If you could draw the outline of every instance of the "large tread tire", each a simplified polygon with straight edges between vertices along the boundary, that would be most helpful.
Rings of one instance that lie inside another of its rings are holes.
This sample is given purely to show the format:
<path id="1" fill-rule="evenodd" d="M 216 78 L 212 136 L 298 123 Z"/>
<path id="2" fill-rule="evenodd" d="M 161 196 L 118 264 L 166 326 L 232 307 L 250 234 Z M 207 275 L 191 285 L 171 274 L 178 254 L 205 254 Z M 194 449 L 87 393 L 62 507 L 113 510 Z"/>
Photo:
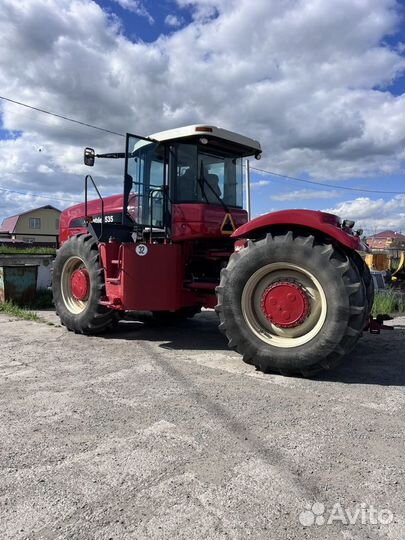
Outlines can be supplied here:
<path id="1" fill-rule="evenodd" d="M 63 325 L 70 331 L 83 334 L 98 334 L 105 331 L 116 323 L 118 315 L 116 311 L 108 309 L 99 303 L 105 294 L 104 271 L 100 263 L 98 248 L 97 244 L 93 236 L 89 234 L 81 234 L 72 237 L 62 245 L 58 252 L 53 268 L 52 288 L 55 307 Z M 71 260 L 82 261 L 89 275 L 89 295 L 82 308 L 77 308 L 73 313 L 66 303 L 62 289 L 67 286 L 62 283 L 63 272 Z"/>
<path id="2" fill-rule="evenodd" d="M 366 292 L 367 302 L 367 309 L 365 312 L 365 325 L 367 325 L 372 311 L 374 301 L 375 291 L 374 283 L 372 277 L 369 267 L 367 265 L 360 255 L 356 251 L 352 256 L 353 260 L 357 267 L 364 284 Z"/>
<path id="3" fill-rule="evenodd" d="M 273 235 L 269 233 L 266 238 L 255 242 L 249 241 L 246 247 L 232 255 L 226 268 L 222 270 L 220 284 L 217 288 L 218 303 L 216 309 L 220 319 L 220 329 L 228 338 L 229 346 L 239 352 L 247 363 L 253 364 L 263 372 L 276 372 L 285 375 L 311 376 L 320 371 L 334 368 L 355 345 L 361 335 L 364 325 L 365 312 L 368 308 L 365 287 L 357 266 L 347 254 L 322 238 L 289 231 Z M 284 263 L 301 268 L 315 276 L 324 292 L 327 307 L 325 317 L 319 331 L 307 343 L 283 347 L 273 345 L 258 336 L 247 322 L 242 307 L 242 297 L 244 289 L 250 278 L 264 266 Z"/>

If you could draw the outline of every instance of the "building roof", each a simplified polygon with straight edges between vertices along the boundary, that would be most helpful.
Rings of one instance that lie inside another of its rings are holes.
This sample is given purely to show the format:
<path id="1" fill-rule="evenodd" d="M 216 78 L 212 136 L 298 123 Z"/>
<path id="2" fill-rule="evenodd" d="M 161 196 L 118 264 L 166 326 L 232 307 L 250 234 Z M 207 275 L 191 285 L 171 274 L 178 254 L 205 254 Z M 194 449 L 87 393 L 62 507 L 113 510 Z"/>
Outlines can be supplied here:
<path id="1" fill-rule="evenodd" d="M 40 207 L 28 210 L 28 211 L 5 218 L 0 226 L 0 233 L 10 233 L 14 232 L 16 226 L 19 218 L 22 216 L 32 212 L 44 209 L 48 209 L 56 211 L 60 213 L 62 212 L 58 209 L 50 205 L 47 205 Z"/>
<path id="2" fill-rule="evenodd" d="M 391 230 L 386 230 L 375 234 L 368 237 L 368 239 L 382 239 L 380 240 L 396 238 L 395 239 L 405 240 L 405 235 L 402 234 Z"/>
<path id="3" fill-rule="evenodd" d="M 5 218 L 0 226 L 0 233 L 8 233 L 13 232 L 16 226 L 17 222 L 19 218 L 19 215 L 15 215 L 17 216 L 12 216 L 8 218 Z"/>

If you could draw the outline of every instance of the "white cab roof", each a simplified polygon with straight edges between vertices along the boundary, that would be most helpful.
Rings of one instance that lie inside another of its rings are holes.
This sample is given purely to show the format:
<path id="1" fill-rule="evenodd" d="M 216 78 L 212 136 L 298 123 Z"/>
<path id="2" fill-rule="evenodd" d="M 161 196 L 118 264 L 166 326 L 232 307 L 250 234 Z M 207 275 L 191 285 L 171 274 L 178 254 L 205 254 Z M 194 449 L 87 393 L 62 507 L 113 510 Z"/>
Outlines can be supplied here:
<path id="1" fill-rule="evenodd" d="M 229 131 L 215 126 L 198 124 L 196 125 L 191 125 L 168 130 L 152 134 L 150 138 L 160 141 L 185 138 L 190 136 L 205 137 L 213 137 L 225 140 L 248 147 L 252 149 L 252 154 L 256 152 L 261 152 L 261 147 L 259 142 L 255 140 L 234 132 Z"/>

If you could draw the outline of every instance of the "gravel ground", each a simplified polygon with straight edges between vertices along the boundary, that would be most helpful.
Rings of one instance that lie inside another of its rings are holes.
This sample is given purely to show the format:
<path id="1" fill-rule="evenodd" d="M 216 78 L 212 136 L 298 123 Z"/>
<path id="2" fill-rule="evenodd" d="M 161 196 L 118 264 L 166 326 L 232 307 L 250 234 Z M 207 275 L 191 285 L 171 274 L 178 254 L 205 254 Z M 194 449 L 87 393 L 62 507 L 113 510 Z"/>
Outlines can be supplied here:
<path id="1" fill-rule="evenodd" d="M 191 320 L 171 328 L 161 329 L 135 322 L 123 322 L 115 332 L 103 337 L 87 337 L 73 334 L 58 325 L 54 313 L 43 314 L 49 324 L 14 320 L 0 315 L 1 420 L 0 425 L 0 539 L 138 540 L 285 539 L 378 539 L 405 540 L 404 384 L 405 318 L 394 319 L 395 331 L 363 336 L 355 351 L 339 369 L 312 380 L 260 374 L 229 349 L 216 328 L 216 315 L 207 311 Z"/>

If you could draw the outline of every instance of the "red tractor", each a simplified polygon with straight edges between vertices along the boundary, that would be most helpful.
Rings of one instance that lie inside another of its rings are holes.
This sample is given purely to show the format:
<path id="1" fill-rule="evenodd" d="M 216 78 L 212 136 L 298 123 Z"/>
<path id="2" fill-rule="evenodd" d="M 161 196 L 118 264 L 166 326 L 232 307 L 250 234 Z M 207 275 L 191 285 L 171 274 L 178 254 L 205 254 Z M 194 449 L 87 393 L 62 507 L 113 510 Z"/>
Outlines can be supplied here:
<path id="1" fill-rule="evenodd" d="M 198 125 L 160 132 L 149 137 L 126 135 L 126 153 L 96 155 L 91 147 L 85 150 L 85 163 L 93 166 L 95 158 L 123 158 L 125 162 L 123 194 L 87 202 L 87 185 L 90 180 L 99 194 L 91 176 L 86 177 L 85 202 L 63 211 L 60 222 L 61 247 L 54 264 L 53 289 L 55 306 L 63 324 L 70 330 L 84 334 L 97 334 L 112 326 L 125 311 L 148 311 L 162 321 L 191 317 L 203 308 L 215 308 L 220 318 L 219 329 L 228 337 L 229 345 L 260 370 L 291 374 L 310 375 L 320 370 L 333 368 L 356 344 L 369 317 L 373 299 L 373 286 L 369 271 L 358 252 L 368 250 L 353 229 L 354 223 L 323 212 L 303 210 L 290 210 L 271 213 L 249 221 L 247 212 L 243 208 L 243 159 L 251 156 L 260 157 L 261 147 L 257 141 L 217 127 Z"/>

